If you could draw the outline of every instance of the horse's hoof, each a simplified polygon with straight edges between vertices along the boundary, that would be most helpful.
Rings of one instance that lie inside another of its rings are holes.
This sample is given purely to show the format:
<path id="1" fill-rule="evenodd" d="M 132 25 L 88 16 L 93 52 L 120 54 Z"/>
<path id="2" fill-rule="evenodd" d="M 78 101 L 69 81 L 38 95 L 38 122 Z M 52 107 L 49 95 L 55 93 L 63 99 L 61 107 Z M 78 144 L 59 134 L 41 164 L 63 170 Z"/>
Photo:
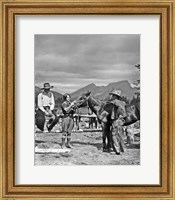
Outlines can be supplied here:
<path id="1" fill-rule="evenodd" d="M 115 152 L 117 153 L 115 154 L 120 155 L 120 152 L 118 151 Z"/>

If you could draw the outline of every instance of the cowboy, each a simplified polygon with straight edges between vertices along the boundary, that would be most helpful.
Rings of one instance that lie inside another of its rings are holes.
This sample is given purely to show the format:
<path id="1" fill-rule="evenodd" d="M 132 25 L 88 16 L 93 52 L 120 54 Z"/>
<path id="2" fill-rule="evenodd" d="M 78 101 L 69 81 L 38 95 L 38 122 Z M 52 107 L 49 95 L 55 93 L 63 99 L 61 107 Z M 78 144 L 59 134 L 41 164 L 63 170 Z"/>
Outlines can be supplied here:
<path id="1" fill-rule="evenodd" d="M 126 112 L 125 108 L 126 104 L 121 98 L 121 90 L 118 90 L 114 89 L 109 93 L 110 95 L 110 103 L 112 103 L 114 105 L 112 115 L 111 113 L 111 118 L 113 122 L 112 125 L 111 131 L 112 137 L 113 149 L 116 154 L 120 154 L 120 152 L 124 152 L 124 143 L 122 135 L 123 129 L 122 124 L 124 123 L 123 118 L 126 117 Z"/>
<path id="2" fill-rule="evenodd" d="M 121 100 L 121 90 L 117 90 L 116 89 L 112 90 L 109 94 L 109 100 L 105 103 L 112 103 L 114 106 L 113 113 L 112 111 L 111 119 L 122 118 L 124 118 L 126 116 L 126 112 L 125 108 L 126 104 L 125 102 Z M 99 119 L 103 122 L 107 122 L 107 117 L 109 114 L 105 109 L 101 114 L 100 112 Z M 117 112 L 116 113 L 117 109 L 118 109 L 120 110 L 117 110 L 121 112 Z M 119 115 L 117 114 L 120 113 Z"/>
<path id="3" fill-rule="evenodd" d="M 113 104 L 113 107 L 112 112 L 110 117 L 111 119 L 111 131 L 109 144 L 109 151 L 111 154 L 116 153 L 116 154 L 120 154 L 120 151 L 124 151 L 122 143 L 123 143 L 123 140 L 121 136 L 123 120 L 124 117 L 126 117 L 126 112 L 125 108 L 126 104 L 125 102 L 121 100 L 121 91 L 119 90 L 113 89 L 109 94 L 109 101 L 106 102 L 106 104 Z M 105 109 L 100 113 L 99 118 L 102 122 L 106 123 L 108 115 L 109 115 L 108 110 Z"/>
<path id="4" fill-rule="evenodd" d="M 70 94 L 67 94 L 67 93 L 63 95 L 63 103 L 61 105 L 62 110 L 64 117 L 63 115 L 62 128 L 62 142 L 61 146 L 63 149 L 67 147 L 69 148 L 73 148 L 70 143 L 71 139 L 71 134 L 74 127 L 74 124 L 73 115 L 75 112 L 75 106 L 76 102 L 75 101 L 71 102 L 71 98 Z M 67 137 L 67 145 L 65 145 L 65 141 Z"/>
<path id="5" fill-rule="evenodd" d="M 109 94 L 110 94 L 110 103 L 114 104 L 114 105 L 120 109 L 120 113 L 119 116 L 115 116 L 114 117 L 115 113 L 112 114 L 111 118 L 114 119 L 117 117 L 122 118 L 126 117 L 126 112 L 125 108 L 126 104 L 123 100 L 122 102 L 121 96 L 121 92 L 122 94 L 121 90 L 117 90 L 116 89 L 112 90 Z"/>
<path id="6" fill-rule="evenodd" d="M 40 89 L 43 90 L 38 96 L 38 110 L 36 112 L 36 126 L 42 131 L 44 131 L 44 126 L 46 121 L 46 117 L 48 117 L 49 121 L 47 122 L 46 126 L 48 130 L 44 132 L 50 132 L 54 126 L 58 123 L 58 118 L 54 112 L 54 108 L 55 104 L 53 93 L 50 90 L 54 87 L 49 85 L 51 84 L 47 83 L 44 83 L 44 87 Z"/>

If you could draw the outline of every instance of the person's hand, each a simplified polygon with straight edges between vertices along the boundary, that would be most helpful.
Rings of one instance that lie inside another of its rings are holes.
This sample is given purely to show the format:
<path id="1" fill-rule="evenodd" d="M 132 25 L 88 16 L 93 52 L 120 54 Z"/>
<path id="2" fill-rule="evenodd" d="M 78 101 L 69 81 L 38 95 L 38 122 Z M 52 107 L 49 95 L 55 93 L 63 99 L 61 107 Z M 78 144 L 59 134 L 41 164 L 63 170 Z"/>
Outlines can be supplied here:
<path id="1" fill-rule="evenodd" d="M 46 116 L 49 115 L 49 112 L 45 111 L 45 114 Z"/>
<path id="2" fill-rule="evenodd" d="M 74 100 L 71 104 L 71 107 L 75 105 L 75 101 Z"/>
<path id="3" fill-rule="evenodd" d="M 51 115 L 52 115 L 52 114 L 51 110 L 48 110 L 48 114 Z"/>

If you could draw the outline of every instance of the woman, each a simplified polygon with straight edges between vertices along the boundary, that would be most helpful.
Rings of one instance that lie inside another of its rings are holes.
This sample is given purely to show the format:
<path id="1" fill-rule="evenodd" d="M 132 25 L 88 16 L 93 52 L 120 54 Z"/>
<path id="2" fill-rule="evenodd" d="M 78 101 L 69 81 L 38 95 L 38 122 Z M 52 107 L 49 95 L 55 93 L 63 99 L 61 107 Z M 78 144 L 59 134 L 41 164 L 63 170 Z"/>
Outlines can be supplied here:
<path id="1" fill-rule="evenodd" d="M 74 124 L 73 115 L 75 112 L 75 107 L 74 109 L 75 103 L 75 101 L 71 102 L 71 96 L 69 94 L 65 94 L 64 96 L 63 94 L 63 100 L 64 100 L 61 106 L 63 114 L 62 130 L 63 134 L 62 132 L 62 148 L 67 148 L 65 147 L 72 148 L 71 143 L 70 145 L 71 138 L 71 134 L 74 127 Z M 67 138 L 67 145 L 65 145 L 65 141 Z"/>

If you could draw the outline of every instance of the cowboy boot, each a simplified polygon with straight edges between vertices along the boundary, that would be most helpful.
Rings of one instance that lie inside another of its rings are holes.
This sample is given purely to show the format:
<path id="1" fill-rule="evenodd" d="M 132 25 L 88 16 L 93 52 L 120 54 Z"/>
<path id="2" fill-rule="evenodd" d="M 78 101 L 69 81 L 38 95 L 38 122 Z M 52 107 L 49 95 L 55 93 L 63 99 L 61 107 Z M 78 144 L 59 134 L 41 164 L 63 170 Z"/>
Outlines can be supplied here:
<path id="1" fill-rule="evenodd" d="M 67 148 L 73 148 L 71 144 L 70 145 L 71 138 L 67 138 Z"/>
<path id="2" fill-rule="evenodd" d="M 108 152 L 112 155 L 116 154 L 116 153 L 112 147 L 111 146 L 108 150 Z"/>
<path id="3" fill-rule="evenodd" d="M 65 138 L 62 138 L 62 141 L 61 148 L 64 149 L 66 148 L 65 143 Z"/>

